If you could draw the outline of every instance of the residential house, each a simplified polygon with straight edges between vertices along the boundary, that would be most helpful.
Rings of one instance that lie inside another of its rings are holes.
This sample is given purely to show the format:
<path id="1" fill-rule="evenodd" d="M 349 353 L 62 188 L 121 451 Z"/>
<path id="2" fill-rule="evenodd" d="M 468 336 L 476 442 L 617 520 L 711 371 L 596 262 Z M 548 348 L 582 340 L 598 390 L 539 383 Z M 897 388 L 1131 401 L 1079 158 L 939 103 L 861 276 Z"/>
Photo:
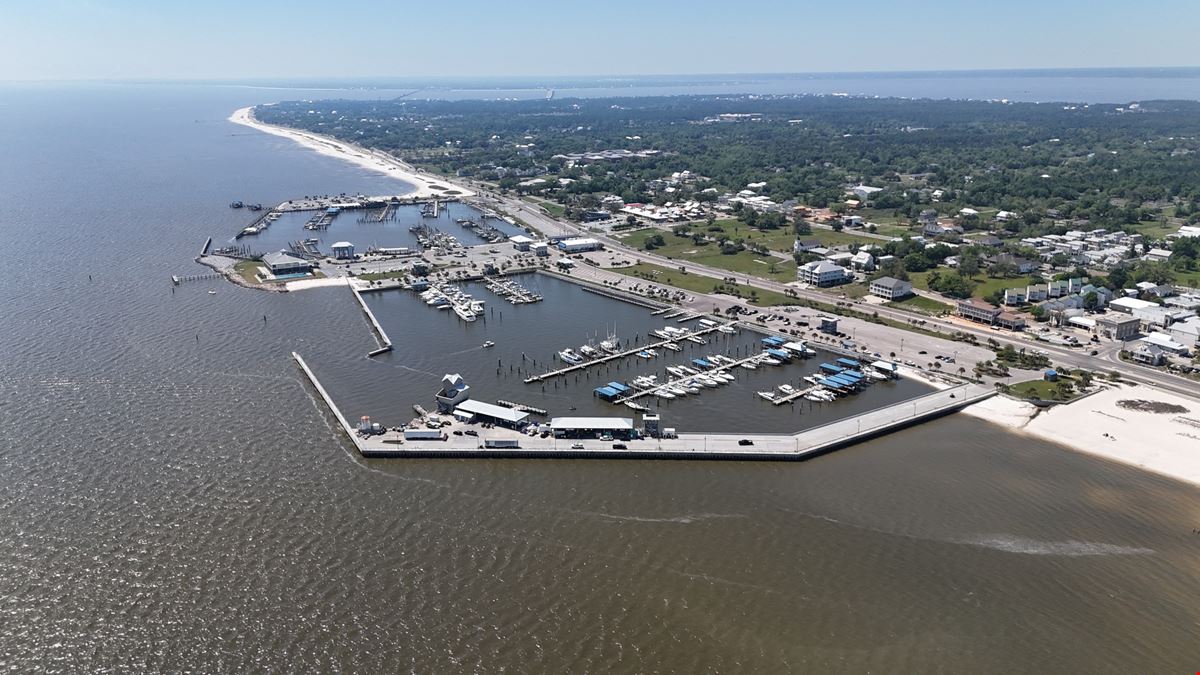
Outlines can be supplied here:
<path id="1" fill-rule="evenodd" d="M 821 247 L 821 243 L 818 239 L 812 238 L 797 238 L 794 243 L 794 252 L 799 253 L 808 252 Z"/>
<path id="2" fill-rule="evenodd" d="M 864 271 L 870 271 L 874 270 L 876 266 L 874 256 L 870 253 L 861 249 L 850 258 L 849 263 L 854 269 Z"/>
<path id="3" fill-rule="evenodd" d="M 869 290 L 870 294 L 890 301 L 909 296 L 913 294 L 912 286 L 910 282 L 897 279 L 890 277 L 881 277 L 871 282 Z"/>
<path id="4" fill-rule="evenodd" d="M 1154 345 L 1142 342 L 1136 348 L 1129 352 L 1130 358 L 1134 361 L 1148 365 L 1157 366 L 1163 364 L 1166 359 L 1165 355 L 1162 349 Z"/>

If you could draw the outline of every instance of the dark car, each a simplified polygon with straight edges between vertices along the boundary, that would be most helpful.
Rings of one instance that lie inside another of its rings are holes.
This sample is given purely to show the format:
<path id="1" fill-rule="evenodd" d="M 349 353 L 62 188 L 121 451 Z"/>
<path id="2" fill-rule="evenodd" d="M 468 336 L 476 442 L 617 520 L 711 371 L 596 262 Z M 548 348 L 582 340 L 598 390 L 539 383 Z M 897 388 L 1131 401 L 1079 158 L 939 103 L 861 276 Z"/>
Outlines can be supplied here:
<path id="1" fill-rule="evenodd" d="M 917 353 L 921 355 L 926 355 L 927 353 L 927 351 L 926 350 L 922 350 Z"/>
<path id="2" fill-rule="evenodd" d="M 749 446 L 754 444 L 752 440 L 748 439 L 742 439 L 738 441 L 738 445 L 741 446 Z"/>
<path id="3" fill-rule="evenodd" d="M 469 430 L 464 430 L 464 434 L 471 436 L 478 436 L 478 432 L 474 430 L 468 429 Z"/>
<path id="4" fill-rule="evenodd" d="M 613 443 L 612 447 L 613 449 L 622 450 L 626 450 L 628 446 L 624 443 Z"/>

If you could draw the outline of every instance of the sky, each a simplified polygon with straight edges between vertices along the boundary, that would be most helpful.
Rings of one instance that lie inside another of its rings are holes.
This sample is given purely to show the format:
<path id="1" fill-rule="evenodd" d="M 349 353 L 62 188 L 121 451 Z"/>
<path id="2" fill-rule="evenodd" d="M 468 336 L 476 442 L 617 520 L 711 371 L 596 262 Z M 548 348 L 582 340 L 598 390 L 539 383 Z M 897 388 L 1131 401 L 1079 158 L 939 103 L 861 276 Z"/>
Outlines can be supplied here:
<path id="1" fill-rule="evenodd" d="M 278 78 L 631 75 L 710 73 L 825 72 L 1047 68 L 1200 66 L 1193 30 L 1200 21 L 1200 2 L 1193 0 L 960 0 L 753 1 L 677 0 L 528 1 L 510 0 L 407 1 L 357 0 L 3 0 L 0 4 L 0 80 L 155 79 L 248 80 Z"/>

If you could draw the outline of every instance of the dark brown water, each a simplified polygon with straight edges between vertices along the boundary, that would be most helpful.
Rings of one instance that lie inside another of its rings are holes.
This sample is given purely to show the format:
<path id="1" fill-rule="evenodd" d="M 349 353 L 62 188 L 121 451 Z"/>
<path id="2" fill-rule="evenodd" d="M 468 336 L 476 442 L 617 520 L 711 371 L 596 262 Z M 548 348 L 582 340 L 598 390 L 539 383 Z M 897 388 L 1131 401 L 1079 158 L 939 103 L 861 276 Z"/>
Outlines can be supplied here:
<path id="1" fill-rule="evenodd" d="M 360 312 L 340 288 L 275 296 L 214 283 L 170 289 L 168 275 L 186 271 L 204 236 L 233 233 L 247 217 L 224 206 L 234 197 L 267 203 L 314 192 L 393 192 L 395 184 L 223 122 L 231 109 L 250 103 L 241 92 L 155 87 L 5 90 L 0 107 L 0 183 L 9 199 L 0 222 L 0 317 L 0 662 L 14 672 L 334 672 L 990 672 L 1153 673 L 1197 670 L 1197 489 L 1008 433 L 970 418 L 953 417 L 801 464 L 571 461 L 361 461 L 336 431 L 287 356 L 299 350 L 350 396 L 372 342 Z M 430 394 L 423 390 L 393 389 L 398 414 Z"/>

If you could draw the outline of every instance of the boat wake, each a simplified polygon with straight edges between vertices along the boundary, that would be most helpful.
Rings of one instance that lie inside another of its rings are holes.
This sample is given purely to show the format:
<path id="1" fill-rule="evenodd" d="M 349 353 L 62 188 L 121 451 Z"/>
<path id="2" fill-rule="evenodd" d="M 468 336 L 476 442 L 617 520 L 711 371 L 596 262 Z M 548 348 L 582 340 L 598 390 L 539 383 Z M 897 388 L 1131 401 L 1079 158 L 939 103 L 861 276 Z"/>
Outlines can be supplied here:
<path id="1" fill-rule="evenodd" d="M 630 516 L 611 514 L 600 512 L 581 511 L 569 510 L 569 512 L 581 515 L 600 518 L 608 520 L 650 523 L 673 523 L 688 524 L 706 520 L 736 518 L 744 518 L 747 516 L 740 514 L 720 514 L 712 513 L 686 514 L 681 516 L 656 518 L 652 517 Z"/>
<path id="2" fill-rule="evenodd" d="M 1156 553 L 1152 548 L 1125 546 L 1115 544 L 1069 540 L 1065 541 L 1044 541 L 1008 535 L 984 535 L 961 542 L 971 545 L 1012 553 L 1030 555 L 1047 555 L 1073 557 L 1122 555 L 1146 555 Z"/>

